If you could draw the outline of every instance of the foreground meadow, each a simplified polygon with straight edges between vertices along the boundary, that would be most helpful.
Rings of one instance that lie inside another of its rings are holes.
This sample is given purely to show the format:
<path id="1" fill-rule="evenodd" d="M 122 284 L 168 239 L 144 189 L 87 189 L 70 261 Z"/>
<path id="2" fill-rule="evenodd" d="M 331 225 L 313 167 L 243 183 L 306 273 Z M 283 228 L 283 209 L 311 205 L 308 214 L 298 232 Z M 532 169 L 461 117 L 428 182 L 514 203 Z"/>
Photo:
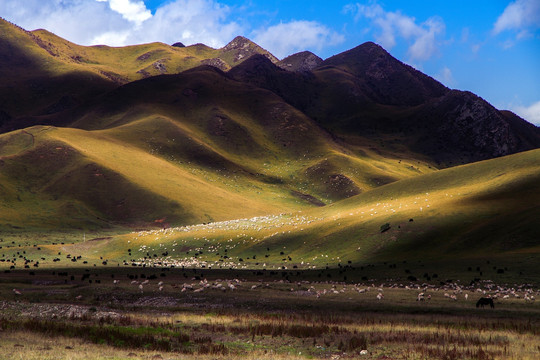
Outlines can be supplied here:
<path id="1" fill-rule="evenodd" d="M 354 358 L 377 359 L 535 359 L 539 357 L 540 307 L 536 300 L 538 289 L 526 284 L 503 286 L 486 281 L 464 286 L 457 282 L 430 284 L 378 282 L 343 282 L 285 279 L 284 272 L 261 277 L 255 272 L 147 269 L 117 271 L 107 270 L 70 269 L 65 271 L 5 272 L 0 276 L 0 359 L 254 359 Z M 477 299 L 489 296 L 494 299 L 495 309 L 475 307 Z"/>

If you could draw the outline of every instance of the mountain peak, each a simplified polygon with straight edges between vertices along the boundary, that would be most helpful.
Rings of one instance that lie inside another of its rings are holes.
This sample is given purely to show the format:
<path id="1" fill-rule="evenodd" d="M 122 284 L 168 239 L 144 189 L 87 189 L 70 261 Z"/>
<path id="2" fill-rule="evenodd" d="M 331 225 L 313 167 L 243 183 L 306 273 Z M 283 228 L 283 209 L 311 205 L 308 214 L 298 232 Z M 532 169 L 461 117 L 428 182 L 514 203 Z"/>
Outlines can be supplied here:
<path id="1" fill-rule="evenodd" d="M 366 42 L 352 49 L 333 56 L 321 63 L 319 70 L 329 66 L 345 72 L 355 77 L 358 81 L 363 82 L 370 90 L 376 101 L 390 105 L 418 105 L 432 98 L 440 97 L 448 91 L 446 87 L 437 81 L 395 58 L 379 45 L 372 42 Z"/>
<path id="2" fill-rule="evenodd" d="M 256 44 L 247 38 L 242 36 L 236 36 L 233 40 L 228 43 L 224 48 L 223 46 L 223 50 L 227 51 L 234 50 L 246 49 L 249 47 L 254 45 L 257 46 Z"/>
<path id="3" fill-rule="evenodd" d="M 368 41 L 364 43 L 357 46 L 357 48 L 359 48 L 367 50 L 381 50 L 385 52 L 387 51 L 384 48 L 378 44 L 371 41 Z"/>
<path id="4" fill-rule="evenodd" d="M 280 61 L 277 65 L 282 68 L 289 71 L 298 72 L 305 72 L 310 71 L 320 65 L 323 61 L 321 58 L 314 54 L 309 51 L 303 51 L 289 56 Z"/>
<path id="5" fill-rule="evenodd" d="M 241 36 L 237 36 L 230 42 L 226 46 L 221 49 L 221 51 L 227 54 L 232 54 L 232 62 L 235 63 L 243 61 L 253 55 L 257 54 L 261 54 L 265 56 L 269 59 L 274 63 L 277 63 L 279 60 L 273 55 L 269 52 L 247 38 Z"/>
<path id="6" fill-rule="evenodd" d="M 384 48 L 377 44 L 372 42 L 366 42 L 356 47 L 331 57 L 325 60 L 322 65 L 345 66 L 364 71 L 369 67 L 381 65 L 384 61 L 386 67 L 387 66 L 393 65 L 394 67 L 402 63 L 390 55 Z"/>

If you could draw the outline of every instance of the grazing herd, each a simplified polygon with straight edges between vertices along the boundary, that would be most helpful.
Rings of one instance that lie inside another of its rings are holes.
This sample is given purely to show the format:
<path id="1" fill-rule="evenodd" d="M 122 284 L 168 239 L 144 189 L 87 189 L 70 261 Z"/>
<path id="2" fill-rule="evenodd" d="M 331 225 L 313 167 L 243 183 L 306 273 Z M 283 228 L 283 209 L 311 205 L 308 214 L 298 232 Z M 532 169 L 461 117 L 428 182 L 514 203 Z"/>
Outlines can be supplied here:
<path id="1" fill-rule="evenodd" d="M 533 290 L 530 285 L 525 284 L 510 288 L 504 288 L 487 281 L 482 284 L 463 286 L 456 283 L 450 283 L 443 286 L 436 286 L 428 284 L 412 284 L 406 285 L 397 283 L 389 284 L 381 284 L 377 286 L 373 283 L 369 285 L 363 284 L 349 284 L 341 282 L 326 281 L 322 282 L 312 281 L 302 281 L 292 282 L 283 279 L 263 282 L 263 280 L 249 281 L 237 279 L 222 279 L 210 280 L 198 277 L 193 277 L 190 282 L 174 282 L 167 284 L 163 281 L 154 283 L 147 279 L 143 281 L 133 280 L 129 284 L 138 288 L 141 293 L 159 291 L 176 292 L 180 293 L 193 294 L 216 290 L 221 292 L 274 290 L 286 291 L 303 296 L 313 296 L 318 299 L 325 296 L 334 296 L 345 295 L 350 296 L 354 293 L 368 295 L 372 293 L 375 299 L 381 302 L 385 300 L 385 291 L 392 291 L 395 297 L 396 289 L 413 293 L 417 302 L 428 302 L 436 297 L 440 300 L 447 299 L 454 302 L 461 301 L 468 302 L 470 296 L 477 299 L 476 308 L 483 308 L 487 306 L 494 309 L 495 305 L 494 299 L 504 304 L 504 299 L 509 299 L 511 293 L 513 299 L 531 302 L 535 300 L 535 295 L 538 296 L 540 290 Z M 115 278 L 112 285 L 119 286 L 121 281 Z"/>

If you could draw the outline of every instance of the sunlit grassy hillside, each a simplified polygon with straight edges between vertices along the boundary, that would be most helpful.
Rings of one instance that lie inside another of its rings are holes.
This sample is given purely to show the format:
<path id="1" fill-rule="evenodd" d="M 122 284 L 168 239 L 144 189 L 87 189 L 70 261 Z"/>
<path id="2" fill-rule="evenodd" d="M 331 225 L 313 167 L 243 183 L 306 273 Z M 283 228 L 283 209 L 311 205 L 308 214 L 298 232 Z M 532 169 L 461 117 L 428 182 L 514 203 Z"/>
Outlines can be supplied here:
<path id="1" fill-rule="evenodd" d="M 193 128 L 164 117 L 152 117 L 107 130 L 92 131 L 38 126 L 0 136 L 1 185 L 3 190 L 0 205 L 2 216 L 2 226 L 26 229 L 93 229 L 120 226 L 143 226 L 180 225 L 288 212 L 319 206 L 379 185 L 375 182 L 389 171 L 399 177 L 418 173 L 399 161 L 385 159 L 376 155 L 362 158 L 345 154 L 324 143 L 303 149 L 307 154 L 302 162 L 295 162 L 291 153 L 265 144 L 264 140 L 241 146 L 251 146 L 252 150 L 237 151 L 236 147 L 218 146 Z M 247 127 L 256 139 L 256 128 Z"/>
<path id="2" fill-rule="evenodd" d="M 94 72 L 119 83 L 124 83 L 151 76 L 178 73 L 203 64 L 207 61 L 214 60 L 212 64 L 225 70 L 241 62 L 246 58 L 236 56 L 239 49 L 235 46 L 219 49 L 214 49 L 202 44 L 198 44 L 185 47 L 175 47 L 162 43 L 152 43 L 122 47 L 112 47 L 103 45 L 89 46 L 82 46 L 72 43 L 45 30 L 37 30 L 30 33 L 43 43 L 46 50 L 64 62 L 81 65 Z M 254 53 L 269 53 L 246 39 L 246 45 Z"/>
<path id="3" fill-rule="evenodd" d="M 523 281 L 539 281 L 530 270 L 536 268 L 540 250 L 538 246 L 539 230 L 536 225 L 540 210 L 540 151 L 536 150 L 501 158 L 444 170 L 399 181 L 324 207 L 290 212 L 283 207 L 281 212 L 257 217 L 247 216 L 234 220 L 148 231 L 140 231 L 93 241 L 80 242 L 73 245 L 52 245 L 50 238 L 39 252 L 32 246 L 27 247 L 27 256 L 53 256 L 59 251 L 64 254 L 80 255 L 91 264 L 107 259 L 108 265 L 143 266 L 164 266 L 235 269 L 300 270 L 320 270 L 329 267 L 374 263 L 389 264 L 376 275 L 384 277 L 386 272 L 395 274 L 394 266 L 416 270 L 416 275 L 439 269 L 447 276 L 462 276 L 469 269 L 471 278 L 489 270 L 493 276 L 517 278 L 518 272 Z M 78 265 L 64 259 L 60 262 L 65 266 Z M 491 265 L 486 265 L 485 259 L 491 259 Z"/>
<path id="4" fill-rule="evenodd" d="M 2 204 L 5 209 L 16 206 L 19 210 L 4 218 L 4 224 L 19 227 L 38 226 L 40 221 L 46 229 L 59 221 L 41 221 L 49 216 L 55 219 L 67 209 L 76 208 L 77 219 L 64 219 L 62 227 L 92 228 L 149 224 L 159 220 L 174 226 L 293 211 L 324 205 L 365 192 L 390 182 L 436 170 L 416 154 L 405 151 L 378 152 L 370 142 L 347 145 L 331 137 L 312 120 L 271 92 L 231 79 L 214 67 L 200 67 L 181 74 L 158 76 L 124 85 L 75 110 L 58 117 L 59 122 L 63 121 L 72 128 L 39 126 L 0 135 L 0 155 L 5 163 L 3 173 L 5 186 L 11 186 L 23 201 L 6 198 Z M 31 215 L 31 222 L 24 220 L 34 211 L 24 211 L 26 194 L 40 216 Z M 40 200 L 45 208 L 52 207 L 51 212 L 40 212 Z"/>

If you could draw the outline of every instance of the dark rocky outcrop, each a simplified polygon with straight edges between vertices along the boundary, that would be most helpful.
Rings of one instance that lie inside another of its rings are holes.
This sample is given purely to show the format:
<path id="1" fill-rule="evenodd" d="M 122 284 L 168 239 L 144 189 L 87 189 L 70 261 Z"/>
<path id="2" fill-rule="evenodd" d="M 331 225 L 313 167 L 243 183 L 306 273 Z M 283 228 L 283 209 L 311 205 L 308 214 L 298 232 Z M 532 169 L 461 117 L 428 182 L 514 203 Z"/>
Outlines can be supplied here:
<path id="1" fill-rule="evenodd" d="M 211 59 L 206 59 L 201 61 L 201 64 L 205 65 L 209 65 L 221 69 L 219 70 L 225 71 L 229 69 L 230 68 L 226 62 L 219 58 L 213 58 Z"/>
<path id="2" fill-rule="evenodd" d="M 540 147 L 540 129 L 509 112 L 501 112 L 482 99 L 472 93 L 448 89 L 439 82 L 394 58 L 381 47 L 373 43 L 366 43 L 353 49 L 327 59 L 309 71 L 290 72 L 282 69 L 286 59 L 276 65 L 262 56 L 254 56 L 229 71 L 229 77 L 272 91 L 309 116 L 335 136 L 364 137 L 375 139 L 390 135 L 400 139 L 401 143 L 433 160 L 441 167 L 451 166 L 505 155 Z M 298 60 L 297 65 L 309 57 L 309 53 L 299 53 L 291 58 Z"/>
<path id="3" fill-rule="evenodd" d="M 535 127 L 514 115 L 510 122 L 506 116 L 483 99 L 470 92 L 452 90 L 445 95 L 423 106 L 409 121 L 410 127 L 420 123 L 426 130 L 425 134 L 415 145 L 416 149 L 433 157 L 436 161 L 453 165 L 457 163 L 464 163 L 498 157 L 534 148 L 539 146 L 538 131 Z"/>
<path id="4" fill-rule="evenodd" d="M 389 105 L 400 105 L 412 106 L 424 103 L 430 99 L 441 96 L 450 90 L 437 81 L 406 64 L 396 59 L 380 46 L 370 41 L 357 47 L 334 56 L 322 62 L 318 69 L 325 70 L 333 68 L 345 73 L 341 74 L 341 78 L 348 78 L 347 81 L 353 80 L 360 92 L 367 96 L 374 102 Z"/>
<path id="5" fill-rule="evenodd" d="M 297 72 L 305 72 L 310 71 L 319 66 L 323 61 L 321 58 L 312 53 L 308 51 L 304 51 L 289 56 L 277 63 L 277 65 L 283 69 L 290 71 Z"/>

